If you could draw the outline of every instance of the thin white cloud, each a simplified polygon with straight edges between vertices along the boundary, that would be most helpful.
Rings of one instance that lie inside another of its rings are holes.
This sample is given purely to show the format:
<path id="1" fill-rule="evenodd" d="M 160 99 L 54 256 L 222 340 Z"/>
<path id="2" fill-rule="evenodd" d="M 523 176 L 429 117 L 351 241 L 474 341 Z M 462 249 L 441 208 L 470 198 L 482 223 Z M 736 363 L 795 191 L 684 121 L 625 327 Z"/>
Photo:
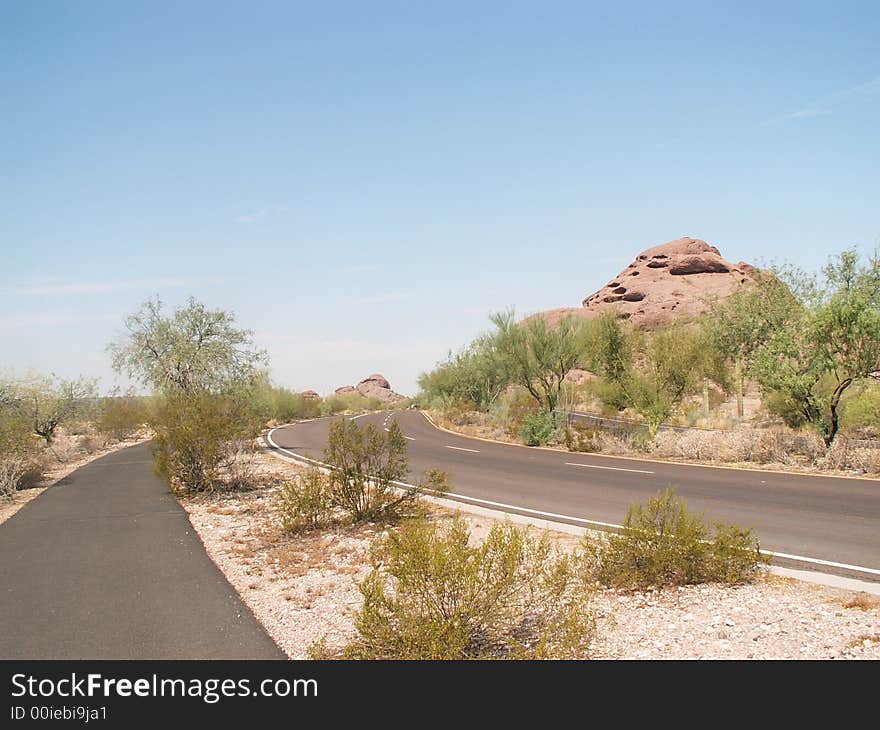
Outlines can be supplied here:
<path id="1" fill-rule="evenodd" d="M 346 274 L 369 273 L 377 272 L 381 270 L 380 266 L 376 264 L 353 264 L 342 269 L 342 272 Z"/>
<path id="2" fill-rule="evenodd" d="M 409 299 L 411 295 L 409 293 L 395 292 L 383 292 L 363 297 L 358 299 L 357 302 L 364 305 L 390 303 L 403 301 Z"/>
<path id="3" fill-rule="evenodd" d="M 122 291 L 151 290 L 184 286 L 187 282 L 183 279 L 177 278 L 159 278 L 153 279 L 106 281 L 55 282 L 49 283 L 31 284 L 0 288 L 0 294 L 8 296 L 61 296 L 99 294 Z"/>
<path id="4" fill-rule="evenodd" d="M 788 114 L 784 115 L 783 119 L 805 119 L 832 114 L 837 107 L 846 102 L 858 97 L 870 96 L 880 92 L 880 75 L 868 81 L 833 93 L 815 100 L 806 105 L 800 109 Z"/>
<path id="5" fill-rule="evenodd" d="M 288 206 L 282 205 L 262 208 L 247 214 L 240 215 L 235 218 L 235 222 L 245 224 L 254 223 L 273 215 L 285 212 L 288 210 Z"/>
<path id="6" fill-rule="evenodd" d="M 82 315 L 51 312 L 34 313 L 15 315 L 8 315 L 0 316 L 0 330 L 29 329 L 61 327 L 65 327 L 111 321 L 120 319 L 118 314 L 98 314 Z"/>

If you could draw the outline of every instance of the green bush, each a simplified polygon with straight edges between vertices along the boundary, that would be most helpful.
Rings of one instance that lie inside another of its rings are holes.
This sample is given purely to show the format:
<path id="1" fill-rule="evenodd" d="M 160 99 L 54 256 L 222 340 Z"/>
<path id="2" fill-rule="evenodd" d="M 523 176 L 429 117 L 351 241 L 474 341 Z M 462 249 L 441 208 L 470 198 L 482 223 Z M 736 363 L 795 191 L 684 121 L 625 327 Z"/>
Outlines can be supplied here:
<path id="1" fill-rule="evenodd" d="M 677 498 L 673 489 L 667 489 L 649 500 L 646 506 L 635 504 L 630 507 L 621 532 L 585 539 L 585 545 L 592 558 L 590 569 L 594 578 L 603 585 L 625 589 L 639 589 L 711 582 L 738 584 L 752 579 L 759 566 L 766 561 L 760 552 L 758 542 L 750 530 L 744 530 L 734 525 L 717 523 L 714 536 L 699 516 L 689 512 L 683 499 Z"/>
<path id="2" fill-rule="evenodd" d="M 408 475 L 409 471 L 406 442 L 396 420 L 392 420 L 390 428 L 384 431 L 371 424 L 361 427 L 356 421 L 340 418 L 331 425 L 328 436 L 328 444 L 324 453 L 324 462 L 332 467 L 329 478 L 332 504 L 346 511 L 354 522 L 370 520 L 386 520 L 399 518 L 403 510 L 417 501 L 419 490 L 445 491 L 448 487 L 445 473 L 431 469 L 419 484 L 408 487 L 401 483 Z"/>
<path id="3" fill-rule="evenodd" d="M 566 427 L 564 432 L 565 446 L 569 451 L 590 453 L 600 450 L 600 445 L 598 439 L 599 430 L 583 423 L 579 423 L 575 421 Z"/>
<path id="4" fill-rule="evenodd" d="M 218 485 L 225 470 L 237 463 L 242 442 L 254 438 L 258 433 L 261 425 L 259 416 L 244 398 L 228 395 L 215 395 L 203 392 L 191 394 L 179 393 L 163 398 L 156 410 L 151 424 L 155 433 L 153 448 L 157 471 L 175 491 L 186 492 L 212 491 Z M 235 479 L 240 482 L 243 476 L 239 473 Z"/>
<path id="5" fill-rule="evenodd" d="M 518 386 L 511 386 L 502 393 L 490 409 L 489 413 L 492 423 L 498 427 L 504 429 L 510 436 L 518 436 L 524 417 L 535 409 L 534 399 L 530 396 L 526 390 Z"/>
<path id="6" fill-rule="evenodd" d="M 45 461 L 29 420 L 13 407 L 0 405 L 0 492 L 4 498 L 9 499 L 15 491 L 35 486 L 42 480 L 45 469 Z"/>
<path id="7" fill-rule="evenodd" d="M 628 401 L 623 389 L 619 383 L 603 377 L 591 381 L 586 385 L 586 390 L 600 405 L 600 410 L 603 415 L 614 416 L 625 410 L 628 405 Z"/>
<path id="8" fill-rule="evenodd" d="M 311 469 L 283 483 L 277 494 L 276 507 L 284 532 L 297 533 L 321 528 L 329 522 L 333 506 L 329 479 L 316 469 Z"/>
<path id="9" fill-rule="evenodd" d="M 781 418 L 785 424 L 791 428 L 798 429 L 805 425 L 807 420 L 797 401 L 784 393 L 772 391 L 765 394 L 764 399 L 764 406 L 768 412 Z"/>
<path id="10" fill-rule="evenodd" d="M 130 393 L 122 396 L 109 396 L 101 399 L 96 409 L 94 425 L 98 432 L 113 440 L 120 441 L 129 438 L 139 431 L 148 422 L 150 415 L 146 399 Z"/>
<path id="11" fill-rule="evenodd" d="M 539 446 L 548 442 L 554 437 L 556 430 L 554 415 L 545 411 L 531 411 L 524 416 L 518 434 L 525 444 L 531 446 Z"/>
<path id="12" fill-rule="evenodd" d="M 495 524 L 482 545 L 471 545 L 467 524 L 459 517 L 443 529 L 424 520 L 412 521 L 379 542 L 376 552 L 381 564 L 359 585 L 365 602 L 354 620 L 360 637 L 346 649 L 345 655 L 352 658 L 409 659 L 532 658 L 584 658 L 595 627 L 589 605 L 590 595 L 577 570 L 577 558 L 552 550 L 548 539 L 535 540 L 512 524 Z"/>
<path id="13" fill-rule="evenodd" d="M 850 432 L 864 432 L 866 436 L 876 436 L 880 430 L 880 387 L 874 386 L 868 386 L 861 388 L 846 396 L 842 403 L 842 410 L 841 419 L 843 427 Z"/>
<path id="14" fill-rule="evenodd" d="M 320 411 L 322 415 L 336 415 L 342 413 L 383 410 L 384 406 L 383 402 L 379 399 L 375 397 L 367 397 L 358 392 L 352 393 L 335 394 L 325 399 L 321 404 Z"/>

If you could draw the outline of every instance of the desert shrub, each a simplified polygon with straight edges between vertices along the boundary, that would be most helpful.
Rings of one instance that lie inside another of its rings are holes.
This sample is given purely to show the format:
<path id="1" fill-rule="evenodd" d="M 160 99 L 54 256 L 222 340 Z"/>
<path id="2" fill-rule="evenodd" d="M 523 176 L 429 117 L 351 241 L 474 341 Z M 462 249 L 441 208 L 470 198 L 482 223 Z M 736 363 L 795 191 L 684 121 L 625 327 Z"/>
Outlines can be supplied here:
<path id="1" fill-rule="evenodd" d="M 841 423 L 848 432 L 860 432 L 866 437 L 876 437 L 880 431 L 880 387 L 874 385 L 863 387 L 847 396 L 842 403 Z"/>
<path id="2" fill-rule="evenodd" d="M 807 420 L 798 401 L 786 393 L 772 391 L 764 395 L 763 403 L 766 410 L 770 413 L 780 418 L 789 428 L 798 429 L 807 424 Z"/>
<path id="3" fill-rule="evenodd" d="M 509 436 L 518 436 L 525 416 L 535 410 L 534 400 L 525 389 L 518 386 L 512 386 L 504 391 L 490 409 L 489 414 L 491 422 L 496 426 L 505 430 Z"/>
<path id="4" fill-rule="evenodd" d="M 649 500 L 646 505 L 635 504 L 630 507 L 620 532 L 604 536 L 585 538 L 585 545 L 592 558 L 591 571 L 595 579 L 603 585 L 626 589 L 638 589 L 710 582 L 733 584 L 749 581 L 765 560 L 759 550 L 758 542 L 751 532 L 729 524 L 717 523 L 713 536 L 700 516 L 689 512 L 684 500 L 675 496 L 674 490 L 667 489 Z"/>
<path id="5" fill-rule="evenodd" d="M 600 431 L 597 429 L 586 424 L 575 421 L 567 425 L 564 432 L 564 442 L 566 447 L 569 451 L 589 453 L 599 450 Z"/>
<path id="6" fill-rule="evenodd" d="M 321 528 L 329 522 L 333 505 L 329 479 L 316 469 L 311 469 L 283 483 L 276 496 L 276 508 L 284 532 L 297 533 Z"/>
<path id="7" fill-rule="evenodd" d="M 511 524 L 495 524 L 483 543 L 472 546 L 466 522 L 458 517 L 443 529 L 425 520 L 411 521 L 379 542 L 376 551 L 382 563 L 359 585 L 365 601 L 354 620 L 360 637 L 346 649 L 346 656 L 357 658 L 420 659 L 519 658 L 584 658 L 593 634 L 593 620 L 589 605 L 590 595 L 578 571 L 578 557 L 554 551 L 546 538 L 538 540 Z"/>
<path id="8" fill-rule="evenodd" d="M 846 470 L 867 473 L 875 473 L 880 471 L 880 450 L 872 448 L 859 447 L 852 444 L 848 439 L 839 437 L 832 444 L 821 458 L 817 460 L 817 465 L 821 468 L 835 470 Z"/>
<path id="9" fill-rule="evenodd" d="M 416 501 L 420 490 L 445 491 L 448 487 L 445 473 L 430 469 L 418 485 L 407 486 L 402 481 L 409 473 L 406 441 L 395 419 L 386 432 L 369 423 L 361 428 L 356 421 L 342 418 L 331 424 L 323 461 L 331 466 L 330 485 L 332 504 L 345 510 L 354 522 L 384 519 L 397 519 L 405 509 Z"/>
<path id="10" fill-rule="evenodd" d="M 376 397 L 368 397 L 358 392 L 351 393 L 335 394 L 324 399 L 321 405 L 320 410 L 322 415 L 334 415 L 342 413 L 382 410 L 385 407 L 382 401 Z"/>
<path id="11" fill-rule="evenodd" d="M 287 423 L 295 420 L 301 418 L 306 409 L 304 399 L 301 394 L 292 391 L 286 388 L 278 387 L 271 390 L 270 395 L 270 418 L 282 423 Z"/>
<path id="12" fill-rule="evenodd" d="M 9 498 L 14 491 L 35 486 L 42 480 L 45 468 L 45 460 L 29 421 L 16 409 L 0 403 L 0 483 L 0 491 L 4 497 Z"/>
<path id="13" fill-rule="evenodd" d="M 259 431 L 260 420 L 245 400 L 234 396 L 221 396 L 203 392 L 192 394 L 179 394 L 163 398 L 156 410 L 152 425 L 155 435 L 153 448 L 157 471 L 175 491 L 188 492 L 211 491 L 220 484 L 223 474 L 238 456 L 242 441 L 254 438 Z"/>
<path id="14" fill-rule="evenodd" d="M 556 425 L 554 415 L 546 411 L 541 411 L 533 410 L 526 414 L 521 423 L 518 434 L 525 444 L 531 446 L 537 446 L 545 444 L 554 437 L 556 430 Z"/>
<path id="15" fill-rule="evenodd" d="M 600 404 L 601 412 L 604 415 L 615 415 L 626 409 L 628 404 L 626 396 L 619 383 L 605 378 L 597 378 L 586 384 L 585 388 L 592 398 Z"/>
<path id="16" fill-rule="evenodd" d="M 15 493 L 19 488 L 20 480 L 24 471 L 25 463 L 20 458 L 12 457 L 5 457 L 0 460 L 0 501 L 11 501 Z"/>

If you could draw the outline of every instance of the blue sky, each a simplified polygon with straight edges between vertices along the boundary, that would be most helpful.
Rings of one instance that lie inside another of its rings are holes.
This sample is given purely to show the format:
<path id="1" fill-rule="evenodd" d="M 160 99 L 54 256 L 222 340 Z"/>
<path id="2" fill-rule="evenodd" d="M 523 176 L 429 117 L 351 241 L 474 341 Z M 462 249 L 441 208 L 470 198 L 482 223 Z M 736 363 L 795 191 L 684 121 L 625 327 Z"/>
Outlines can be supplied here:
<path id="1" fill-rule="evenodd" d="M 648 246 L 686 235 L 706 239 L 733 261 L 789 260 L 814 270 L 832 253 L 854 244 L 867 251 L 880 242 L 880 7 L 879 3 L 653 3 L 445 2 L 201 3 L 0 2 L 0 370 L 99 375 L 106 390 L 115 382 L 104 347 L 120 330 L 123 317 L 154 293 L 172 306 L 192 295 L 211 306 L 232 309 L 268 351 L 277 383 L 324 392 L 379 371 L 403 392 L 414 392 L 417 375 L 488 327 L 488 313 L 514 305 L 520 314 L 578 303 Z"/>

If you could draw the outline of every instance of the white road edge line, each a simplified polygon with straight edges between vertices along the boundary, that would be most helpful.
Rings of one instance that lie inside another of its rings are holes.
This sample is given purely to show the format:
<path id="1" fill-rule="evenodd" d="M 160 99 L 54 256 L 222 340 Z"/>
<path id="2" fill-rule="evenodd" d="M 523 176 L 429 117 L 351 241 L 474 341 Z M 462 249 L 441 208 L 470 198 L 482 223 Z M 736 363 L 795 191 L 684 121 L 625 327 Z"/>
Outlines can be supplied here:
<path id="1" fill-rule="evenodd" d="M 647 474 L 654 474 L 654 471 L 613 467 L 579 463 L 566 462 L 565 464 L 572 466 L 590 468 L 609 470 L 638 473 Z"/>
<path id="2" fill-rule="evenodd" d="M 620 529 L 622 525 L 609 523 L 542 511 L 458 494 L 451 492 L 432 492 L 442 497 L 463 500 L 545 517 L 553 517 L 583 524 Z M 880 575 L 880 569 L 876 569 L 803 556 L 765 550 L 761 550 L 762 554 L 812 564 L 837 568 L 875 575 Z M 296 460 L 308 462 L 329 469 L 327 464 L 301 455 L 279 446 L 272 437 L 273 432 L 284 426 L 271 429 L 265 437 L 274 448 L 291 456 Z M 394 483 L 409 489 L 416 489 L 416 485 L 400 482 Z"/>
<path id="3" fill-rule="evenodd" d="M 480 453 L 480 451 L 472 449 L 460 447 L 453 446 L 449 445 L 445 445 L 445 448 L 461 451 L 475 453 Z"/>

